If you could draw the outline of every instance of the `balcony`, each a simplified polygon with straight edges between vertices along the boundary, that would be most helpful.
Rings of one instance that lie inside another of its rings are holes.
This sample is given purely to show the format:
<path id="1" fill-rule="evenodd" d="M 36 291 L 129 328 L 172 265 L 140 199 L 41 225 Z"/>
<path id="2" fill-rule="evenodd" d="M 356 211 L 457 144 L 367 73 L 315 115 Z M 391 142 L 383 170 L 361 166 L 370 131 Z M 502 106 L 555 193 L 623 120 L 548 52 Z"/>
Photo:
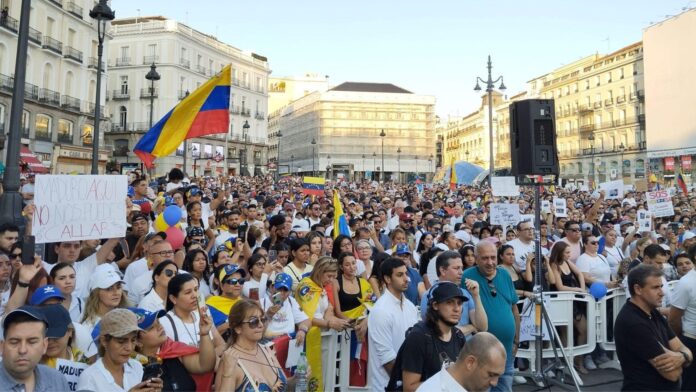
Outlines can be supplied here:
<path id="1" fill-rule="evenodd" d="M 594 130 L 595 129 L 595 125 L 593 124 L 584 124 L 579 127 L 580 132 L 590 132 Z"/>
<path id="2" fill-rule="evenodd" d="M 14 81 L 14 78 L 12 77 L 0 74 L 0 90 L 2 90 L 9 93 L 12 93 Z"/>
<path id="3" fill-rule="evenodd" d="M 578 108 L 578 113 L 581 115 L 589 114 L 593 112 L 592 108 L 589 106 L 580 105 Z"/>
<path id="4" fill-rule="evenodd" d="M 60 102 L 60 93 L 55 91 L 50 90 L 42 87 L 39 91 L 38 98 L 39 102 L 49 105 L 53 106 L 60 107 L 61 103 Z"/>
<path id="5" fill-rule="evenodd" d="M 59 7 L 62 8 L 63 6 L 63 1 L 61 0 L 49 0 L 49 2 L 53 3 Z"/>
<path id="6" fill-rule="evenodd" d="M 205 76 L 206 76 L 206 68 L 200 65 L 197 65 L 196 68 L 196 72 Z"/>
<path id="7" fill-rule="evenodd" d="M 80 51 L 70 46 L 66 46 L 63 54 L 64 58 L 70 59 L 78 62 L 81 63 L 83 62 L 83 53 Z"/>
<path id="8" fill-rule="evenodd" d="M 585 156 L 589 155 L 593 155 L 597 153 L 598 153 L 597 149 L 593 148 L 586 148 L 582 149 L 582 155 Z"/>
<path id="9" fill-rule="evenodd" d="M 239 115 L 240 113 L 240 109 L 238 107 L 232 106 L 234 107 L 231 107 L 230 111 L 232 114 Z"/>
<path id="10" fill-rule="evenodd" d="M 190 92 L 186 90 L 179 90 L 177 95 L 179 100 L 182 100 L 187 97 Z"/>
<path id="11" fill-rule="evenodd" d="M 72 144 L 73 142 L 73 137 L 72 133 L 60 133 L 59 131 L 57 140 L 59 143 L 63 143 Z"/>
<path id="12" fill-rule="evenodd" d="M 39 87 L 35 85 L 29 83 L 25 83 L 25 99 L 36 101 L 38 101 L 39 95 Z"/>
<path id="13" fill-rule="evenodd" d="M 593 106 L 594 109 L 598 109 L 602 107 L 602 102 L 600 101 L 596 102 L 595 102 Z"/>
<path id="14" fill-rule="evenodd" d="M 88 59 L 88 63 L 87 67 L 90 68 L 94 69 L 96 70 L 98 66 L 98 59 L 95 57 L 89 57 Z M 101 66 L 102 72 L 103 72 L 105 68 L 105 65 L 103 61 L 101 62 Z"/>
<path id="15" fill-rule="evenodd" d="M 153 55 L 149 55 L 151 56 L 144 56 L 143 59 L 143 65 L 148 65 L 159 62 L 159 56 Z"/>
<path id="16" fill-rule="evenodd" d="M 94 112 L 96 108 L 96 106 L 94 102 L 90 102 L 87 101 L 83 102 L 83 107 L 82 112 L 88 115 L 89 116 L 94 117 Z M 104 105 L 100 105 L 100 118 L 106 118 Z"/>
<path id="17" fill-rule="evenodd" d="M 241 115 L 245 117 L 251 117 L 251 114 L 250 109 L 246 109 L 242 108 L 241 111 Z"/>
<path id="18" fill-rule="evenodd" d="M 22 130 L 22 137 L 25 138 L 29 138 L 30 134 L 30 129 L 27 127 L 23 127 Z"/>
<path id="19" fill-rule="evenodd" d="M 260 120 L 264 120 L 265 118 L 264 113 L 262 112 L 256 112 L 255 117 L 256 119 Z"/>
<path id="20" fill-rule="evenodd" d="M 618 96 L 616 99 L 617 104 L 624 103 L 626 99 L 625 95 L 620 95 L 622 96 Z"/>
<path id="21" fill-rule="evenodd" d="M 188 69 L 190 69 L 190 61 L 186 59 L 181 58 L 180 61 L 180 65 L 185 68 Z"/>
<path id="22" fill-rule="evenodd" d="M 81 108 L 81 103 L 80 99 L 65 95 L 63 95 L 61 101 L 61 106 L 65 109 L 70 110 L 76 112 L 80 112 Z"/>
<path id="23" fill-rule="evenodd" d="M 638 99 L 641 101 L 645 100 L 644 99 L 644 90 L 639 90 L 637 91 L 638 97 Z"/>
<path id="24" fill-rule="evenodd" d="M 116 100 L 129 100 L 130 98 L 130 93 L 128 90 L 122 91 L 124 90 L 113 90 L 111 99 Z"/>
<path id="25" fill-rule="evenodd" d="M 604 104 L 605 107 L 612 106 L 614 102 L 613 99 L 614 98 L 608 98 L 610 99 L 605 99 Z"/>
<path id="26" fill-rule="evenodd" d="M 43 40 L 42 48 L 46 49 L 55 53 L 59 55 L 62 55 L 62 42 L 59 41 L 49 36 L 45 36 L 44 35 Z"/>
<path id="27" fill-rule="evenodd" d="M 153 89 L 149 88 L 142 88 L 140 91 L 140 97 L 141 99 L 146 98 L 150 98 L 152 94 L 154 98 L 158 97 L 158 89 L 156 88 Z"/>
<path id="28" fill-rule="evenodd" d="M 128 57 L 123 57 L 115 59 L 114 66 L 116 67 L 127 66 L 131 65 L 131 59 Z"/>
<path id="29" fill-rule="evenodd" d="M 15 19 L 8 15 L 1 18 L 0 19 L 0 27 L 2 27 L 15 33 L 19 32 L 18 31 L 18 29 L 19 21 Z"/>
<path id="30" fill-rule="evenodd" d="M 29 33 L 28 38 L 29 42 L 33 42 L 37 45 L 41 46 L 42 42 L 42 33 L 39 31 L 31 27 L 29 27 Z"/>
<path id="31" fill-rule="evenodd" d="M 72 2 L 68 2 L 66 6 L 66 10 L 71 14 L 81 19 L 83 19 L 83 8 L 71 1 Z"/>
<path id="32" fill-rule="evenodd" d="M 51 140 L 51 136 L 50 132 L 44 131 L 43 131 L 36 129 L 35 132 L 35 136 L 34 134 L 35 139 L 40 140 L 49 141 Z"/>
<path id="33" fill-rule="evenodd" d="M 151 128 L 150 127 L 148 122 L 135 122 L 137 123 L 132 123 L 132 129 L 137 132 L 138 131 L 147 131 Z"/>

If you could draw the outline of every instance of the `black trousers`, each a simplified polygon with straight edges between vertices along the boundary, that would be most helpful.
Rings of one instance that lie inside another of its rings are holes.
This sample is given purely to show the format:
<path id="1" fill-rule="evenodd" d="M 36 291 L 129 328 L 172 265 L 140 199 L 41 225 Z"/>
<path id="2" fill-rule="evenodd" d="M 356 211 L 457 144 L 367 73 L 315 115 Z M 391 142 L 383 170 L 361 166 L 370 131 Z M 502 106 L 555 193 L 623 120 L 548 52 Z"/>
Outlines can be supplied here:
<path id="1" fill-rule="evenodd" d="M 687 368 L 683 369 L 682 376 L 682 391 L 696 391 L 696 361 L 692 361 L 691 365 Z M 692 353 L 696 353 L 696 340 L 682 335 L 680 339 L 684 345 L 690 349 Z"/>

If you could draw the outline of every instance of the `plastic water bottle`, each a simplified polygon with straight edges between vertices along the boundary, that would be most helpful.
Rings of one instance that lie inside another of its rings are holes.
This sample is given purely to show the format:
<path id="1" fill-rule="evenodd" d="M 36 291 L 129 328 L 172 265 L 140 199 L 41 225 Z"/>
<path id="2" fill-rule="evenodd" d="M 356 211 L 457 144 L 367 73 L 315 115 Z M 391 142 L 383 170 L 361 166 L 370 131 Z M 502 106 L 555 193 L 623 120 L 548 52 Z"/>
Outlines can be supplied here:
<path id="1" fill-rule="evenodd" d="M 295 391 L 300 392 L 300 391 L 304 392 L 308 390 L 307 371 L 307 361 L 305 351 L 301 352 L 296 366 L 295 375 L 296 383 L 295 387 Z"/>

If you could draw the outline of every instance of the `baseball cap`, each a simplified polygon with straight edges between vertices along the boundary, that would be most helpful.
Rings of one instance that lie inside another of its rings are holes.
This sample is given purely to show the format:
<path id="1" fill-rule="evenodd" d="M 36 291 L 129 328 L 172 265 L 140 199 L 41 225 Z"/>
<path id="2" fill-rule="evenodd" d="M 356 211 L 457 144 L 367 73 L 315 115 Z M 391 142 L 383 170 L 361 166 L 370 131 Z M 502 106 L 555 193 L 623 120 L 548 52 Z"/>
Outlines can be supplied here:
<path id="1" fill-rule="evenodd" d="M 45 285 L 40 287 L 34 292 L 29 301 L 29 305 L 35 306 L 40 305 L 46 301 L 51 298 L 59 298 L 61 301 L 65 299 L 60 290 L 56 286 L 52 285 Z"/>
<path id="2" fill-rule="evenodd" d="M 409 248 L 407 243 L 399 243 L 396 245 L 395 254 L 396 255 L 412 254 Z"/>
<path id="3" fill-rule="evenodd" d="M 28 316 L 37 321 L 41 321 L 48 325 L 48 322 L 45 314 L 40 307 L 24 305 L 6 314 L 2 322 L 3 330 L 6 331 L 8 325 L 11 320 L 23 314 Z"/>
<path id="4" fill-rule="evenodd" d="M 581 228 L 583 231 L 592 230 L 593 226 L 591 224 L 587 223 L 583 223 L 581 227 Z"/>
<path id="5" fill-rule="evenodd" d="M 446 201 L 448 203 L 453 203 L 456 201 L 452 198 L 447 198 Z"/>
<path id="6" fill-rule="evenodd" d="M 159 318 L 164 316 L 167 312 L 161 308 L 158 312 L 153 312 L 145 309 L 133 307 L 129 307 L 128 309 L 135 314 L 137 320 L 137 324 L 140 329 L 146 330 L 153 325 L 155 320 Z"/>
<path id="7" fill-rule="evenodd" d="M 228 277 L 235 273 L 239 273 L 242 277 L 246 277 L 246 271 L 239 266 L 238 265 L 230 264 L 226 264 L 220 271 L 218 275 L 218 278 L 219 282 L 222 282 Z"/>
<path id="8" fill-rule="evenodd" d="M 165 206 L 175 205 L 174 198 L 171 196 L 165 196 L 164 199 Z"/>
<path id="9" fill-rule="evenodd" d="M 455 232 L 455 238 L 464 242 L 471 242 L 471 235 L 465 231 L 463 230 L 459 230 Z"/>
<path id="10" fill-rule="evenodd" d="M 298 219 L 293 222 L 293 225 L 292 230 L 296 232 L 308 232 L 310 231 L 309 222 L 306 220 L 302 219 Z"/>
<path id="11" fill-rule="evenodd" d="M 138 320 L 135 314 L 130 310 L 121 308 L 117 308 L 110 311 L 103 316 L 100 322 L 100 336 L 104 336 L 107 335 L 115 337 L 122 337 L 136 331 L 141 331 L 142 329 L 138 327 Z"/>
<path id="12" fill-rule="evenodd" d="M 248 204 L 250 206 L 258 206 L 258 201 L 255 199 L 251 199 Z"/>
<path id="13" fill-rule="evenodd" d="M 288 290 L 292 290 L 292 279 L 290 275 L 286 273 L 281 273 L 277 275 L 274 284 L 275 289 L 277 289 L 284 288 Z"/>
<path id="14" fill-rule="evenodd" d="M 141 212 L 137 212 L 133 214 L 131 221 L 131 223 L 135 223 L 136 221 L 143 220 L 147 221 L 148 219 L 146 215 Z"/>
<path id="15" fill-rule="evenodd" d="M 633 222 L 628 220 L 625 220 L 620 222 L 620 226 L 629 225 L 633 225 Z"/>
<path id="16" fill-rule="evenodd" d="M 399 215 L 400 222 L 401 221 L 406 221 L 413 220 L 413 214 L 409 213 L 403 213 Z"/>
<path id="17" fill-rule="evenodd" d="M 125 283 L 119 272 L 117 272 L 111 264 L 102 264 L 97 266 L 91 276 L 89 284 L 89 290 L 91 291 L 97 288 L 102 289 L 106 289 L 117 283 Z"/>
<path id="18" fill-rule="evenodd" d="M 682 241 L 688 240 L 696 237 L 696 233 L 695 235 L 692 231 L 686 231 L 682 236 Z"/>
<path id="19" fill-rule="evenodd" d="M 428 303 L 431 304 L 434 302 L 440 303 L 448 300 L 452 298 L 460 298 L 464 301 L 467 301 L 468 299 L 462 292 L 461 288 L 455 284 L 451 282 L 445 281 L 438 281 L 430 290 L 428 294 Z"/>
<path id="20" fill-rule="evenodd" d="M 51 338 L 63 338 L 72 322 L 70 314 L 64 306 L 60 304 L 54 304 L 42 307 L 41 309 L 48 321 L 48 327 L 46 333 L 46 337 Z"/>
<path id="21" fill-rule="evenodd" d="M 201 192 L 200 188 L 196 187 L 191 187 L 187 192 L 187 197 L 201 195 L 202 192 Z"/>
<path id="22" fill-rule="evenodd" d="M 151 232 L 147 234 L 146 233 L 144 240 L 144 241 L 148 241 L 157 236 L 161 237 L 162 240 L 166 240 L 167 236 L 165 232 Z"/>

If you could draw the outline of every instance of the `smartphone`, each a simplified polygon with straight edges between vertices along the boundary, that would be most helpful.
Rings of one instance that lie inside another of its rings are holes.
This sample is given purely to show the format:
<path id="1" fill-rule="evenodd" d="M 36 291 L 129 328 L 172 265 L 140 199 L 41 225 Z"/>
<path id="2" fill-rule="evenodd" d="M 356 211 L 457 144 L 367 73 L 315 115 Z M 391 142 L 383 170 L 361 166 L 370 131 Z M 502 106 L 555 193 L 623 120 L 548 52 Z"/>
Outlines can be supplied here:
<path id="1" fill-rule="evenodd" d="M 273 249 L 268 251 L 269 261 L 270 262 L 272 263 L 276 261 L 277 259 L 277 251 Z"/>
<path id="2" fill-rule="evenodd" d="M 675 235 L 678 234 L 680 224 L 676 222 L 672 222 L 668 224 L 670 229 Z"/>
<path id="3" fill-rule="evenodd" d="M 161 364 L 154 362 L 143 366 L 143 376 L 141 381 L 147 381 L 154 378 L 160 378 L 163 374 L 163 370 Z"/>
<path id="4" fill-rule="evenodd" d="M 30 265 L 34 264 L 35 246 L 35 237 L 30 235 L 28 236 L 24 236 L 23 240 L 22 249 L 22 257 L 21 262 L 25 265 Z"/>
<path id="5" fill-rule="evenodd" d="M 282 297 L 280 292 L 276 292 L 272 297 L 272 302 L 274 305 L 278 305 L 282 304 Z"/>
<path id="6" fill-rule="evenodd" d="M 246 238 L 246 233 L 248 228 L 247 225 L 240 225 L 238 229 L 238 238 L 242 239 L 244 242 Z"/>

